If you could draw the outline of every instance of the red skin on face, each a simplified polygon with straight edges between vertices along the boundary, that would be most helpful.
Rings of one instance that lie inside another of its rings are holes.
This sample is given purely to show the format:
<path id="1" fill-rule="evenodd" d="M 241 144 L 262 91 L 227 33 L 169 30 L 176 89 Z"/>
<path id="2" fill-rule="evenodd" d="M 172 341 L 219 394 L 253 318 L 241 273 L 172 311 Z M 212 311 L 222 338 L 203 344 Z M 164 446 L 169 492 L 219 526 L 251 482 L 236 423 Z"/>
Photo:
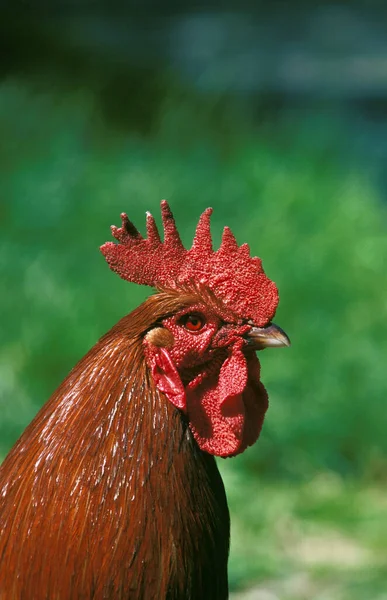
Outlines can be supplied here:
<path id="1" fill-rule="evenodd" d="M 205 324 L 200 332 L 191 333 L 180 323 L 183 313 L 164 320 L 163 326 L 171 331 L 175 340 L 173 346 L 167 349 L 148 344 L 146 352 L 156 386 L 165 394 L 172 404 L 187 414 L 191 430 L 200 448 L 208 453 L 224 457 L 236 455 L 255 442 L 259 435 L 268 403 L 266 390 L 260 381 L 260 365 L 255 353 L 245 350 L 246 343 L 242 336 L 252 328 L 248 325 L 224 326 L 220 318 L 203 306 L 190 306 L 189 313 L 199 313 L 205 316 Z"/>

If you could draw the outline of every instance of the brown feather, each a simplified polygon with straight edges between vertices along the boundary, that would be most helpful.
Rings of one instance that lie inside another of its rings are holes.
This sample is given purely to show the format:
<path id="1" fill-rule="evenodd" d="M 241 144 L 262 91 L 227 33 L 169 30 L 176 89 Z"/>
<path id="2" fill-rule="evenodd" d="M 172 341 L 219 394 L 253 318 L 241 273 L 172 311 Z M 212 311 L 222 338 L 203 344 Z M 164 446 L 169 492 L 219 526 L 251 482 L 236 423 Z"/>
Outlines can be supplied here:
<path id="1" fill-rule="evenodd" d="M 190 296 L 163 292 L 150 298 L 103 337 L 75 367 L 28 427 L 0 468 L 0 600 L 78 600 L 82 599 L 147 600 L 157 599 L 222 600 L 227 599 L 227 562 L 229 543 L 229 516 L 223 485 L 214 458 L 200 451 L 181 413 L 155 388 L 144 358 L 142 342 L 145 334 L 165 314 L 173 313 L 192 300 Z"/>

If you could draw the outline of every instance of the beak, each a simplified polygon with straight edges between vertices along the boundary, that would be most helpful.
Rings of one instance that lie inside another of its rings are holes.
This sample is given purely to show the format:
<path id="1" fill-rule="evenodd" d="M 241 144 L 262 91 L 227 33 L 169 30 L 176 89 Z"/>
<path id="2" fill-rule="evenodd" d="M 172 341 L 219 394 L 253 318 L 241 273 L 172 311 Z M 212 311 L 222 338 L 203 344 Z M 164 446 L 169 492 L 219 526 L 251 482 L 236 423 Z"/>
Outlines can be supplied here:
<path id="1" fill-rule="evenodd" d="M 246 340 L 249 347 L 254 350 L 261 350 L 268 347 L 281 347 L 290 346 L 290 340 L 284 331 L 278 326 L 272 323 L 263 328 L 253 327 L 245 337 Z"/>

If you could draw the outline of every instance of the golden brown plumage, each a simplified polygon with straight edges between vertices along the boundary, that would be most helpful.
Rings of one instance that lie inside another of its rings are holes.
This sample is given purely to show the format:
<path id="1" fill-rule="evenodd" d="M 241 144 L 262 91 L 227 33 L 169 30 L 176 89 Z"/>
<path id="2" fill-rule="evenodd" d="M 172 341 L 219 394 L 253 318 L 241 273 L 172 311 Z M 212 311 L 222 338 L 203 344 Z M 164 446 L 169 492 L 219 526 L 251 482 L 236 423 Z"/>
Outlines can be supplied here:
<path id="1" fill-rule="evenodd" d="M 222 483 L 213 457 L 200 451 L 176 409 L 155 388 L 141 352 L 142 335 L 158 317 L 181 305 L 181 299 L 151 297 L 133 313 L 119 322 L 76 366 L 26 430 L 3 464 L 0 471 L 0 487 L 3 491 L 0 516 L 0 598 L 33 600 L 111 598 L 118 600 L 130 598 L 185 598 L 185 589 L 192 589 L 191 598 L 225 598 L 229 530 L 227 506 Z M 189 561 L 190 556 L 202 557 L 203 567 Z M 197 513 L 198 505 L 205 508 Z"/>

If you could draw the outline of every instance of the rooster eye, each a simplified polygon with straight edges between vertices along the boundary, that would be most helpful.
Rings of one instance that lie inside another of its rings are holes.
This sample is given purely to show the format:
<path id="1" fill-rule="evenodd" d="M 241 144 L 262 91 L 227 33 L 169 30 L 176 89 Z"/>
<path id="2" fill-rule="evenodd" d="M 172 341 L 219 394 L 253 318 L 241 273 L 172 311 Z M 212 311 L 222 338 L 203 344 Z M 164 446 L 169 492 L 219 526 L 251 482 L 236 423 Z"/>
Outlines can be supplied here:
<path id="1" fill-rule="evenodd" d="M 182 322 L 183 326 L 188 330 L 192 332 L 196 332 L 200 330 L 201 330 L 204 325 L 205 321 L 204 317 L 198 314 L 188 314 L 183 317 Z"/>

